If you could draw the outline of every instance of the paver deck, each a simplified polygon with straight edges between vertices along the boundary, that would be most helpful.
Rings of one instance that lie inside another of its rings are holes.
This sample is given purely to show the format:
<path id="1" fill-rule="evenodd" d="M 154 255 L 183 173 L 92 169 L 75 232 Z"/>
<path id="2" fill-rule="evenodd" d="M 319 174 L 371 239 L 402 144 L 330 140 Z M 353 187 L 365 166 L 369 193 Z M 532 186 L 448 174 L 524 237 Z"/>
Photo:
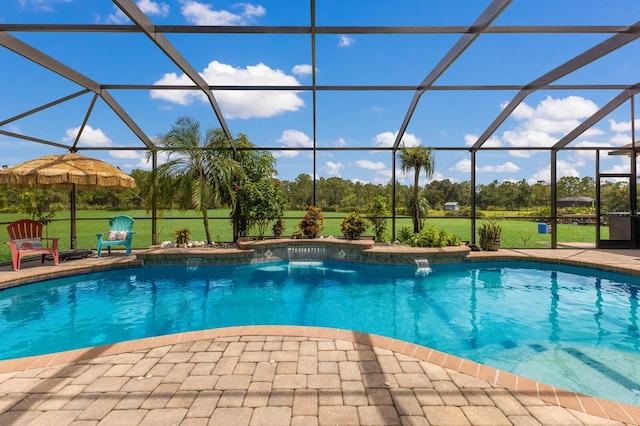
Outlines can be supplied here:
<path id="1" fill-rule="evenodd" d="M 216 329 L 164 336 L 42 356 L 0 361 L 0 425 L 98 425 L 201 425 L 394 425 L 601 425 L 640 424 L 640 408 L 576 394 L 444 353 L 402 341 L 347 330 L 288 326 L 252 326 Z M 608 269 L 640 274 L 640 252 L 632 250 L 503 250 L 494 253 L 472 252 L 471 257 L 524 258 L 552 261 L 557 258 L 576 264 L 595 264 Z M 52 262 L 25 264 L 19 273 L 0 266 L 0 286 L 17 280 L 32 281 L 43 275 L 47 277 L 91 270 L 135 265 L 134 257 L 116 256 L 75 260 L 54 266 Z"/>

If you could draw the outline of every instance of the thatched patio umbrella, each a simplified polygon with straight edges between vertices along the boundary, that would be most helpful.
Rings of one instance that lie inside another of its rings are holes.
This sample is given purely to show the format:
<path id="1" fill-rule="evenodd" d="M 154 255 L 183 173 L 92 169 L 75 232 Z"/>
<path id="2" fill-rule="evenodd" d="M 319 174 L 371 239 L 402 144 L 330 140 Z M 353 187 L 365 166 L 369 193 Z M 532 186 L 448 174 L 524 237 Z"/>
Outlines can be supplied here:
<path id="1" fill-rule="evenodd" d="M 24 162 L 15 166 L 0 170 L 0 184 L 24 188 L 71 190 L 71 248 L 76 250 L 76 215 L 75 190 L 92 189 L 99 187 L 109 189 L 121 189 L 134 188 L 136 184 L 133 178 L 115 167 L 103 161 L 83 156 L 76 153 L 55 155 L 48 155 Z"/>

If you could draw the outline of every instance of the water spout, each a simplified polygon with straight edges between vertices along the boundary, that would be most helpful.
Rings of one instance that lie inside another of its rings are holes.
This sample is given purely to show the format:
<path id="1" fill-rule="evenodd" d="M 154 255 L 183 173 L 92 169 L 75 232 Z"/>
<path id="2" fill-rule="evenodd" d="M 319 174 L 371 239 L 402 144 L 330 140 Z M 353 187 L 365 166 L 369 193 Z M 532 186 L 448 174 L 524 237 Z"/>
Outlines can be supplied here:
<path id="1" fill-rule="evenodd" d="M 187 258 L 186 261 L 186 265 L 188 270 L 192 271 L 198 269 L 202 262 L 202 258 Z"/>
<path id="2" fill-rule="evenodd" d="M 289 267 L 289 274 L 297 275 L 324 274 L 323 262 L 325 253 L 325 247 L 311 246 L 294 246 L 288 247 Z"/>
<path id="3" fill-rule="evenodd" d="M 288 254 L 289 262 L 318 262 L 322 263 L 324 259 L 325 251 L 325 247 L 311 246 L 295 246 L 291 247 L 288 247 Z"/>
<path id="4" fill-rule="evenodd" d="M 416 274 L 416 276 L 424 276 L 429 275 L 432 271 L 432 269 L 430 268 L 428 259 L 414 259 L 415 262 L 417 267 Z"/>

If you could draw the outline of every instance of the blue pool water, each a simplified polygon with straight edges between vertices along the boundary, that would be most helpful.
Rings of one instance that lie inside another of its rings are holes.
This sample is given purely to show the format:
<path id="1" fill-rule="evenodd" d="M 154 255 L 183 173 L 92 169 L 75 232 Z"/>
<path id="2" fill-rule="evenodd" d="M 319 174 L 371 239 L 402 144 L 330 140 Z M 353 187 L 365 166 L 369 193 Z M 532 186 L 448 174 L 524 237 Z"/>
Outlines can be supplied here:
<path id="1" fill-rule="evenodd" d="M 372 265 L 336 262 L 295 266 L 283 262 L 254 265 L 179 267 L 146 267 L 108 271 L 58 279 L 0 291 L 0 332 L 2 336 L 0 359 L 46 353 L 184 331 L 239 325 L 264 324 L 304 325 L 344 328 L 388 336 L 424 345 L 574 391 L 634 404 L 640 404 L 640 336 L 638 327 L 640 278 L 580 268 L 536 263 L 492 262 L 435 265 L 430 275 L 416 274 L 416 267 Z"/>

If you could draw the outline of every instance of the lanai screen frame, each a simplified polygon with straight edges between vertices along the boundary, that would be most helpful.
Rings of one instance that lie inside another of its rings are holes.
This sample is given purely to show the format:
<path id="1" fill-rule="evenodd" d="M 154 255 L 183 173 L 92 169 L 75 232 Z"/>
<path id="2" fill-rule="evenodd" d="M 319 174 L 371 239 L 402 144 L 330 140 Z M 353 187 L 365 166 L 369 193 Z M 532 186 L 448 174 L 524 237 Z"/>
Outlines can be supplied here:
<path id="1" fill-rule="evenodd" d="M 114 4 L 132 21 L 131 25 L 79 24 L 22 24 L 0 23 L 0 45 L 29 60 L 82 86 L 81 90 L 12 117 L 0 118 L 0 127 L 88 93 L 93 93 L 93 99 L 84 116 L 79 118 L 81 125 L 75 140 L 69 145 L 0 129 L 0 135 L 55 147 L 72 152 L 98 150 L 140 150 L 152 152 L 152 167 L 156 169 L 158 150 L 152 140 L 110 93 L 119 90 L 197 90 L 204 93 L 219 124 L 229 139 L 233 140 L 232 134 L 213 92 L 217 90 L 243 91 L 250 90 L 284 90 L 309 91 L 312 95 L 313 146 L 308 148 L 297 147 L 295 151 L 310 151 L 313 155 L 313 169 L 310 173 L 314 183 L 313 199 L 315 204 L 317 155 L 318 151 L 365 150 L 389 151 L 391 155 L 392 173 L 392 235 L 396 233 L 396 160 L 400 144 L 423 94 L 432 91 L 508 90 L 518 92 L 471 147 L 451 147 L 434 149 L 469 151 L 471 158 L 471 236 L 474 243 L 476 222 L 476 155 L 480 150 L 497 149 L 483 146 L 498 128 L 527 96 L 539 90 L 599 90 L 618 91 L 617 95 L 550 148 L 510 147 L 509 150 L 524 150 L 541 149 L 549 152 L 551 169 L 551 220 L 557 220 L 556 171 L 557 152 L 568 149 L 566 146 L 629 99 L 631 107 L 632 141 L 635 141 L 634 112 L 634 97 L 640 90 L 640 82 L 629 84 L 553 84 L 557 80 L 634 41 L 640 36 L 640 21 L 628 26 L 567 25 L 545 26 L 493 26 L 493 21 L 512 4 L 513 0 L 493 0 L 470 26 L 316 26 L 316 0 L 309 0 L 310 20 L 307 26 L 217 26 L 155 25 L 136 5 L 133 0 L 113 0 Z M 169 41 L 164 34 L 206 34 L 259 34 L 308 35 L 312 66 L 312 84 L 307 86 L 224 86 L 208 84 Z M 418 85 L 316 85 L 316 35 L 369 34 L 379 35 L 402 34 L 453 34 L 461 37 L 432 70 L 425 70 L 426 76 Z M 192 80 L 193 85 L 179 86 L 112 84 L 97 82 L 40 51 L 10 34 L 23 32 L 55 33 L 60 32 L 143 33 Z M 610 34 L 608 38 L 525 85 L 477 85 L 451 86 L 435 85 L 437 79 L 483 34 Z M 405 114 L 392 147 L 318 147 L 316 142 L 317 126 L 316 94 L 325 91 L 413 91 L 413 98 Z M 77 144 L 98 97 L 103 100 L 143 144 L 139 147 L 84 147 Z M 636 193 L 637 173 L 635 160 L 639 147 L 633 142 L 617 151 L 627 151 L 631 158 L 630 189 L 632 195 Z M 155 245 L 157 213 L 154 207 L 152 214 L 152 238 Z M 288 148 L 263 147 L 255 146 L 255 150 L 280 151 Z M 557 249 L 557 232 L 553 226 L 551 246 Z M 631 212 L 637 211 L 637 199 L 631 196 Z M 611 148 L 582 148 L 594 150 L 599 157 L 601 150 L 611 151 Z M 71 204 L 72 216 L 75 212 L 75 204 Z"/>

